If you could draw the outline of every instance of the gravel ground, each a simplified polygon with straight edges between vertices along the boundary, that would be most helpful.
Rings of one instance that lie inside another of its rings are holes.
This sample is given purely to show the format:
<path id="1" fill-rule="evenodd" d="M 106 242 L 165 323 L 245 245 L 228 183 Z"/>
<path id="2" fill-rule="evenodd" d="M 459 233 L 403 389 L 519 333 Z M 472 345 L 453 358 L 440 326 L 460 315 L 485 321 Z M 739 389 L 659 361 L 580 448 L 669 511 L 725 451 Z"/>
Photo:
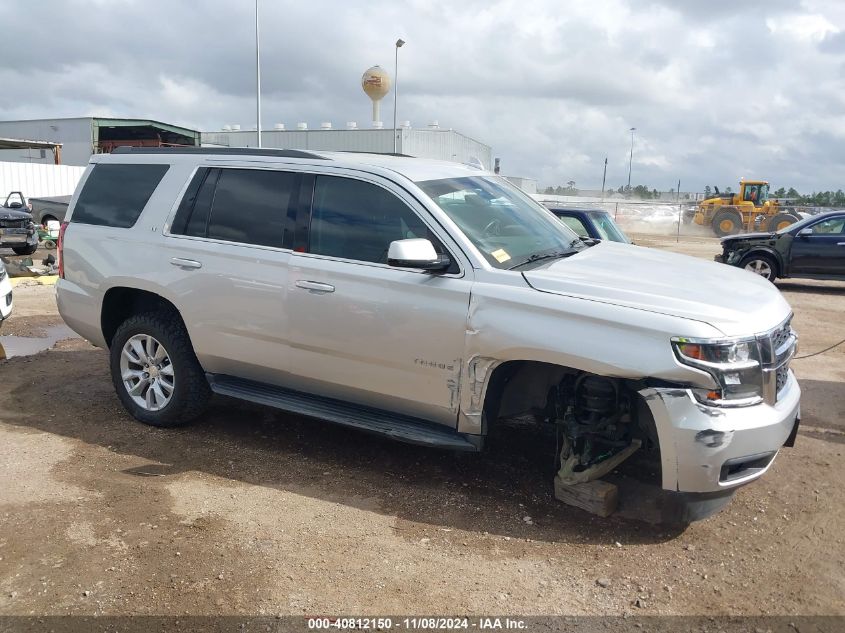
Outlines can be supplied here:
<path id="1" fill-rule="evenodd" d="M 489 614 L 786 615 L 845 614 L 845 425 L 845 354 L 842 348 L 793 363 L 805 392 L 802 429 L 795 448 L 783 451 L 765 478 L 740 490 L 724 512 L 684 530 L 662 528 L 615 517 L 601 519 L 555 502 L 545 456 L 521 436 L 506 437 L 483 455 L 457 455 L 398 444 L 220 397 L 200 423 L 182 430 L 157 430 L 130 420 L 112 391 L 105 352 L 73 338 L 39 354 L 0 363 L 0 615 L 57 614 L 94 615 L 147 614 Z M 803 355 L 845 338 L 845 283 L 784 282 L 779 285 L 793 307 Z M 58 322 L 52 288 L 20 286 L 15 291 L 15 314 L 0 333 L 38 337 Z M 715 239 L 634 236 L 638 243 L 712 258 L 719 246 Z"/>

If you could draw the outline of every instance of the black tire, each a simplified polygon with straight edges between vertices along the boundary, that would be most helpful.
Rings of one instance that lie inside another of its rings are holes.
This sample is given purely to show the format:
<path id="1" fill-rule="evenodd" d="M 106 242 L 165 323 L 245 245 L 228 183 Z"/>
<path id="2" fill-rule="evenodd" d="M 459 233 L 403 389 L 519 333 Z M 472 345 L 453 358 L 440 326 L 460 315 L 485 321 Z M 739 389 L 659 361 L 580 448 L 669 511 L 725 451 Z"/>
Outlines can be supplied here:
<path id="1" fill-rule="evenodd" d="M 110 366 L 113 383 L 119 399 L 132 416 L 143 423 L 158 427 L 177 427 L 189 424 L 205 410 L 211 395 L 211 391 L 204 372 L 196 357 L 186 329 L 180 317 L 172 311 L 161 310 L 132 316 L 119 326 L 110 344 Z M 169 401 L 161 408 L 154 411 L 146 409 L 135 402 L 128 392 L 121 375 L 121 359 L 126 342 L 136 335 L 148 335 L 154 338 L 165 348 L 173 369 L 173 388 Z"/>
<path id="2" fill-rule="evenodd" d="M 763 253 L 753 253 L 746 256 L 740 261 L 739 266 L 748 271 L 759 275 L 765 278 L 770 282 L 774 282 L 779 273 L 779 267 L 775 258 L 770 255 Z"/>
<path id="3" fill-rule="evenodd" d="M 764 230 L 772 232 L 775 232 L 798 221 L 800 218 L 794 214 L 788 213 L 778 213 L 767 220 Z"/>
<path id="4" fill-rule="evenodd" d="M 37 243 L 33 245 L 20 246 L 12 247 L 13 252 L 17 255 L 21 256 L 25 256 L 34 254 L 38 247 Z"/>
<path id="5" fill-rule="evenodd" d="M 714 216 L 711 225 L 714 232 L 720 237 L 736 234 L 742 230 L 743 224 L 742 215 L 735 209 L 730 208 L 719 210 Z"/>

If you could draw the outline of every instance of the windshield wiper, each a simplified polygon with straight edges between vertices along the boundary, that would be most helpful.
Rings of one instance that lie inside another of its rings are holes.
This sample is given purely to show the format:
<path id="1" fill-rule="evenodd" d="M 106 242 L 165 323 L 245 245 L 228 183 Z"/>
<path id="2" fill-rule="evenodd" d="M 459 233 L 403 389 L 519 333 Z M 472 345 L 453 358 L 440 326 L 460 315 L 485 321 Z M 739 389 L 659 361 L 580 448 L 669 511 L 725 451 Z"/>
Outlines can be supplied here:
<path id="1" fill-rule="evenodd" d="M 542 253 L 537 253 L 530 256 L 528 258 L 517 264 L 508 268 L 508 270 L 513 270 L 526 264 L 535 262 L 546 259 L 554 259 L 566 257 L 576 253 L 578 250 L 567 250 L 565 251 L 557 251 Z"/>

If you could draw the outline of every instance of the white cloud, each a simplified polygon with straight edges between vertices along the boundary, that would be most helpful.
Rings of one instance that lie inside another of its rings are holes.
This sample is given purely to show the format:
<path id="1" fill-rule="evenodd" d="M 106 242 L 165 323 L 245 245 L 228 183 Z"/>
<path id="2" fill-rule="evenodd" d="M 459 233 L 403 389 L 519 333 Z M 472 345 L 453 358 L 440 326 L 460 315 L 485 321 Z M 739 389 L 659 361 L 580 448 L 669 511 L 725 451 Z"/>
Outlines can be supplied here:
<path id="1" fill-rule="evenodd" d="M 375 0 L 365 3 L 262 1 L 262 106 L 265 124 L 369 121 L 370 103 L 359 87 L 361 72 L 376 63 L 393 72 L 394 40 L 400 36 L 408 42 L 400 51 L 399 117 L 421 127 L 433 119 L 492 145 L 506 172 L 536 177 L 545 185 L 575 180 L 581 187 L 600 185 L 604 159 L 608 156 L 608 186 L 626 183 L 631 126 L 637 127 L 632 181 L 665 190 L 681 181 L 689 188 L 733 184 L 740 175 L 769 178 L 773 184 L 808 190 L 838 188 L 845 169 L 842 78 L 845 65 L 845 3 L 835 0 L 697 0 L 521 1 Z M 16 88 L 0 95 L 0 119 L 93 115 L 148 117 L 212 131 L 235 122 L 250 130 L 254 115 L 254 88 L 252 3 L 238 0 L 105 2 L 52 0 L 33 3 L 0 4 L 0 21 L 55 35 L 4 52 L 0 81 Z M 392 119 L 390 95 L 381 109 L 386 122 Z"/>

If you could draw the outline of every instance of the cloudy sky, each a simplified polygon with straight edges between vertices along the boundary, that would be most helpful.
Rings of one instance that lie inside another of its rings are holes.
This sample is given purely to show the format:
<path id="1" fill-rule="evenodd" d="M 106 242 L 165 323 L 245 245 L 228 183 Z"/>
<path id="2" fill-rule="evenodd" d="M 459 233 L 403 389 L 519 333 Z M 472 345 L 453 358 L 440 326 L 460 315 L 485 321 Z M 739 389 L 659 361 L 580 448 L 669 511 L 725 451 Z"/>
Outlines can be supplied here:
<path id="1" fill-rule="evenodd" d="M 682 190 L 702 190 L 705 184 L 730 185 L 742 177 L 768 178 L 774 186 L 793 186 L 803 191 L 845 188 L 845 7 L 843 0 L 461 0 L 369 0 L 365 2 L 261 0 L 263 117 L 266 128 L 274 123 L 369 122 L 371 104 L 360 88 L 361 74 L 376 63 L 392 72 L 395 40 L 401 36 L 399 118 L 421 127 L 433 120 L 492 145 L 507 174 L 535 177 L 544 185 L 574 181 L 583 188 L 600 186 L 604 158 L 608 157 L 608 186 L 626 183 L 631 127 L 636 127 L 632 182 L 668 191 L 680 178 Z M 0 0 L 0 22 L 5 26 L 0 51 L 0 119 L 68 117 L 88 115 L 153 118 L 211 132 L 236 122 L 247 130 L 254 124 L 254 1 L 243 0 Z M 381 114 L 387 125 L 392 121 L 392 98 L 387 98 Z"/>

